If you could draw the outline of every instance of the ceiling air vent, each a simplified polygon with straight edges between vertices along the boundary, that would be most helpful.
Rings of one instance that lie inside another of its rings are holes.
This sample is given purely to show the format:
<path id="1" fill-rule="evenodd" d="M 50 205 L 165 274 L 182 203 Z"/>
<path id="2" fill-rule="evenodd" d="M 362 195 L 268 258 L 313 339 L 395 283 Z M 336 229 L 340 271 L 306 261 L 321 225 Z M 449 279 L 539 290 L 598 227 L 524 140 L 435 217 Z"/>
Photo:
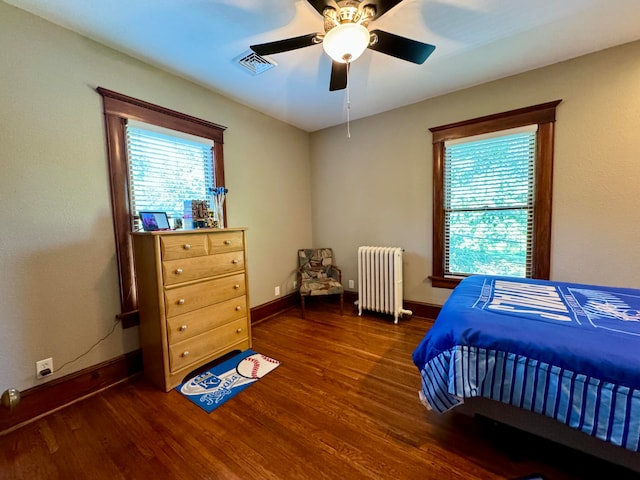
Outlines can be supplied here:
<path id="1" fill-rule="evenodd" d="M 238 56 L 235 60 L 239 65 L 250 72 L 254 75 L 260 74 L 276 66 L 278 64 L 267 57 L 263 57 L 250 50 Z"/>

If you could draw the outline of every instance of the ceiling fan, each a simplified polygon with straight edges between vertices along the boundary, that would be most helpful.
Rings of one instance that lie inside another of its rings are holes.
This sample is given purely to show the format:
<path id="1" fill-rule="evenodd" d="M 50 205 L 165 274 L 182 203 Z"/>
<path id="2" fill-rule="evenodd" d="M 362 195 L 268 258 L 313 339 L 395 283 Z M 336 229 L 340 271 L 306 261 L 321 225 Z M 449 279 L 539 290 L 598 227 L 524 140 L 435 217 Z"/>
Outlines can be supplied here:
<path id="1" fill-rule="evenodd" d="M 359 57 L 367 48 L 404 60 L 418 64 L 422 64 L 434 50 L 435 46 L 410 39 L 380 30 L 368 30 L 368 24 L 377 19 L 403 0 L 307 0 L 315 10 L 324 17 L 324 33 L 314 33 L 267 43 L 250 46 L 251 50 L 262 56 L 289 51 L 322 43 L 325 51 L 332 59 L 332 66 L 329 91 L 341 90 L 347 87 L 349 64 Z"/>

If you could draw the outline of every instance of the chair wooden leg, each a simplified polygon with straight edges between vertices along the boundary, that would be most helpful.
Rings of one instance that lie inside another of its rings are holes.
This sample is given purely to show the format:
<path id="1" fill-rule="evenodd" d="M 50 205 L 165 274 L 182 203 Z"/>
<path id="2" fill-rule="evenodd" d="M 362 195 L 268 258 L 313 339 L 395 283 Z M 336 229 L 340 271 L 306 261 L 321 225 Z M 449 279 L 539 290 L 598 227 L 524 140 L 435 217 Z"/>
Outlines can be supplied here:
<path id="1" fill-rule="evenodd" d="M 344 295 L 342 292 L 340 295 L 340 314 L 342 317 L 343 313 L 343 299 Z"/>
<path id="2" fill-rule="evenodd" d="M 305 316 L 305 300 L 304 296 L 301 296 L 301 301 L 302 317 L 304 320 Z"/>

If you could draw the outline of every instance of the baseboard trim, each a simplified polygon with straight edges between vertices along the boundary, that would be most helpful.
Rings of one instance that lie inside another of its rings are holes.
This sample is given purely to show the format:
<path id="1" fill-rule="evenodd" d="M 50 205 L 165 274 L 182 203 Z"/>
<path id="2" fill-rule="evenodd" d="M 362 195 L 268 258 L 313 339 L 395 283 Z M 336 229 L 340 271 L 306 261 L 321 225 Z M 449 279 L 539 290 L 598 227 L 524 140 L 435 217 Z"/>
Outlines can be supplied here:
<path id="1" fill-rule="evenodd" d="M 19 403 L 14 409 L 10 410 L 4 408 L 0 410 L 0 436 L 39 418 L 101 391 L 116 384 L 126 380 L 142 372 L 142 357 L 140 349 L 121 356 L 37 386 L 21 392 L 21 399 Z"/>
<path id="2" fill-rule="evenodd" d="M 425 303 L 407 300 L 404 300 L 404 307 L 409 310 L 413 311 L 413 316 L 430 319 L 435 319 L 438 315 L 442 307 L 439 305 Z"/>
<path id="3" fill-rule="evenodd" d="M 253 325 L 265 320 L 275 315 L 299 304 L 300 302 L 299 294 L 297 292 L 293 292 L 274 300 L 258 306 L 251 309 L 251 324 Z"/>

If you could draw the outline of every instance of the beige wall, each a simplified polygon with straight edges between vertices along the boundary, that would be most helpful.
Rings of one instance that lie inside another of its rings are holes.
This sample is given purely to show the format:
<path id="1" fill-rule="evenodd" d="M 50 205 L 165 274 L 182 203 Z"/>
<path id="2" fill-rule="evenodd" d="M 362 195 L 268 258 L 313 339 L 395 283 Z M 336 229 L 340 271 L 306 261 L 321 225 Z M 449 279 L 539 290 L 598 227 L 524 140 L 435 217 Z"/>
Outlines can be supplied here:
<path id="1" fill-rule="evenodd" d="M 0 312 L 0 391 L 10 387 L 25 389 L 41 382 L 35 380 L 35 361 L 52 356 L 56 370 L 85 352 L 110 331 L 119 308 L 115 251 L 110 205 L 101 96 L 94 91 L 98 85 L 229 127 L 225 133 L 225 169 L 229 226 L 248 226 L 250 290 L 252 307 L 274 299 L 274 285 L 280 285 L 283 293 L 292 291 L 296 249 L 311 243 L 309 134 L 268 117 L 200 87 L 142 63 L 0 2 L 0 226 L 0 263 L 2 270 Z M 87 354 L 48 378 L 52 379 L 112 358 L 138 348 L 137 327 L 122 331 L 119 324 L 113 334 Z"/>
<path id="2" fill-rule="evenodd" d="M 356 279 L 358 245 L 379 245 L 400 246 L 405 249 L 405 299 L 440 304 L 448 297 L 449 290 L 432 288 L 428 279 L 432 268 L 432 155 L 430 127 L 436 126 L 563 98 L 557 111 L 553 204 L 551 278 L 555 280 L 604 284 L 640 288 L 640 196 L 637 191 L 640 180 L 640 41 L 537 70 L 450 94 L 351 123 L 351 139 L 347 138 L 345 125 L 312 133 L 312 201 L 314 216 L 314 244 L 331 246 L 335 249 L 337 263 L 343 267 L 343 280 Z"/>

